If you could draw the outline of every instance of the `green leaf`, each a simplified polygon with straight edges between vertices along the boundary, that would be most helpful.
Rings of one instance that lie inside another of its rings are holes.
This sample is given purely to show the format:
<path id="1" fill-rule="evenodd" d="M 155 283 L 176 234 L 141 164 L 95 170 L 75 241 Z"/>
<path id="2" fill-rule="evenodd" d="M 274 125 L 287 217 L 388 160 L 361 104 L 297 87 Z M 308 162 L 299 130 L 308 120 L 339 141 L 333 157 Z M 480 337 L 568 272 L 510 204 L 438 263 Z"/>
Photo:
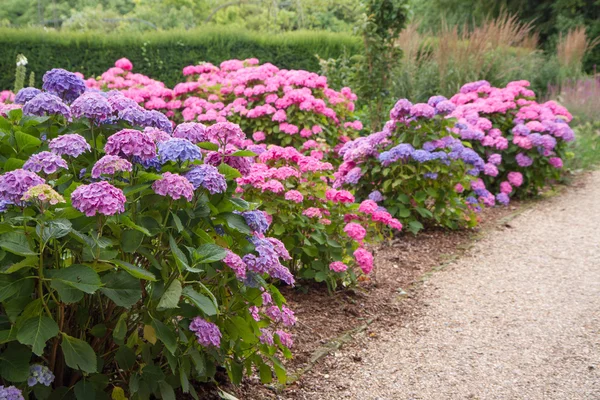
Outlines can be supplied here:
<path id="1" fill-rule="evenodd" d="M 124 230 L 121 235 L 121 247 L 124 253 L 134 253 L 138 248 L 141 244 L 144 238 L 144 233 L 138 230 Z"/>
<path id="2" fill-rule="evenodd" d="M 228 200 L 232 203 L 237 207 L 242 209 L 243 210 L 248 210 L 249 208 L 249 203 L 241 198 L 234 197 Z"/>
<path id="3" fill-rule="evenodd" d="M 230 228 L 234 229 L 244 234 L 250 234 L 251 231 L 246 222 L 243 216 L 233 213 L 223 213 L 219 215 L 219 216 L 224 218 Z"/>
<path id="4" fill-rule="evenodd" d="M 217 307 L 210 298 L 204 295 L 199 293 L 189 286 L 186 286 L 183 290 L 183 296 L 187 299 L 208 316 L 212 316 L 217 314 Z"/>
<path id="5" fill-rule="evenodd" d="M 179 280 L 175 279 L 169 286 L 165 291 L 161 297 L 159 302 L 157 306 L 159 310 L 160 309 L 177 308 L 179 303 L 180 298 L 182 293 L 182 286 Z"/>
<path id="6" fill-rule="evenodd" d="M 103 287 L 99 289 L 103 294 L 109 298 L 118 306 L 127 308 L 137 303 L 142 298 L 142 290 L 140 285 L 140 281 L 124 271 L 119 271 L 106 274 L 102 276 Z"/>
<path id="7" fill-rule="evenodd" d="M 219 146 L 217 144 L 210 142 L 199 142 L 201 143 L 197 143 L 197 146 L 201 148 L 206 150 L 215 151 L 219 150 Z"/>
<path id="8" fill-rule="evenodd" d="M 233 153 L 229 155 L 232 155 L 230 156 L 249 157 L 256 157 L 257 155 L 257 154 L 249 150 L 239 150 Z"/>
<path id="9" fill-rule="evenodd" d="M 72 228 L 72 225 L 70 221 L 66 219 L 58 219 L 56 220 L 50 221 L 44 225 L 43 230 L 41 225 L 37 225 L 36 232 L 41 239 L 42 239 L 43 243 L 47 243 L 51 239 L 58 239 L 63 237 L 69 234 Z"/>
<path id="10" fill-rule="evenodd" d="M 152 236 L 151 235 L 150 231 L 146 228 L 136 224 L 128 217 L 124 216 L 121 216 L 121 222 L 127 227 L 141 232 L 148 236 Z"/>
<path id="11" fill-rule="evenodd" d="M 97 372 L 97 361 L 95 352 L 88 343 L 80 339 L 75 338 L 61 332 L 63 339 L 61 345 L 66 364 L 71 368 L 81 370 L 87 373 L 92 373 Z"/>
<path id="12" fill-rule="evenodd" d="M 4 172 L 7 172 L 22 168 L 25 162 L 26 161 L 14 158 L 9 158 L 5 163 L 3 168 Z"/>
<path id="13" fill-rule="evenodd" d="M 179 233 L 183 231 L 184 229 L 183 225 L 180 218 L 173 212 L 171 215 L 175 224 L 176 228 Z"/>
<path id="14" fill-rule="evenodd" d="M 29 268 L 34 267 L 39 265 L 39 258 L 36 256 L 28 256 L 18 262 L 4 266 L 0 269 L 0 273 L 5 274 L 10 274 L 18 271 L 24 268 Z"/>
<path id="15" fill-rule="evenodd" d="M 215 244 L 203 244 L 196 249 L 196 253 L 199 255 L 200 259 L 195 261 L 199 263 L 210 263 L 223 260 L 227 255 L 227 250 L 224 248 Z"/>
<path id="16" fill-rule="evenodd" d="M 58 291 L 59 294 L 64 301 L 69 303 L 78 301 L 82 298 L 82 294 L 77 291 L 93 294 L 101 287 L 101 281 L 99 276 L 93 269 L 88 266 L 75 264 L 67 268 L 49 271 L 48 276 L 51 280 L 51 287 Z"/>
<path id="17" fill-rule="evenodd" d="M 25 285 L 33 283 L 26 277 L 21 277 L 17 275 L 8 275 L 0 274 L 0 302 L 2 302 L 8 298 L 12 297 L 22 289 Z"/>
<path id="18" fill-rule="evenodd" d="M 174 355 L 177 349 L 177 339 L 175 334 L 174 329 L 169 327 L 157 319 L 152 319 L 151 325 L 154 329 L 158 338 L 165 346 L 170 353 Z"/>
<path id="19" fill-rule="evenodd" d="M 112 260 L 112 262 L 123 269 L 127 272 L 132 276 L 136 278 L 151 281 L 156 281 L 155 275 L 148 271 L 142 268 L 121 260 Z"/>
<path id="20" fill-rule="evenodd" d="M 170 247 L 176 262 L 180 270 L 180 271 L 188 268 L 189 266 L 187 258 L 185 255 L 178 246 L 171 234 L 169 237 L 169 241 Z"/>
<path id="21" fill-rule="evenodd" d="M 22 232 L 11 232 L 0 235 L 0 248 L 7 251 L 17 255 L 26 256 L 34 256 L 38 254 L 31 249 L 24 233 Z"/>
<path id="22" fill-rule="evenodd" d="M 227 180 L 231 180 L 242 176 L 240 172 L 236 169 L 232 167 L 225 163 L 221 163 L 218 167 L 219 172 L 224 175 Z"/>
<path id="23" fill-rule="evenodd" d="M 423 229 L 423 225 L 418 221 L 411 221 L 407 224 L 409 225 L 409 229 L 412 233 L 416 233 Z"/>
<path id="24" fill-rule="evenodd" d="M 234 361 L 231 361 L 229 365 L 228 374 L 231 380 L 234 385 L 238 385 L 242 381 L 243 373 L 243 365 Z"/>
<path id="25" fill-rule="evenodd" d="M 266 364 L 262 363 L 259 368 L 259 373 L 261 381 L 261 383 L 266 384 L 268 384 L 272 382 L 272 371 L 270 367 Z"/>
<path id="26" fill-rule="evenodd" d="M 127 322 L 128 314 L 126 313 L 122 313 L 119 318 L 117 322 L 113 331 L 113 336 L 117 342 L 123 342 L 127 333 Z"/>
<path id="27" fill-rule="evenodd" d="M 126 346 L 120 346 L 115 355 L 115 359 L 117 362 L 120 368 L 124 370 L 128 370 L 132 369 L 135 365 L 136 361 L 136 355 L 133 350 Z"/>
<path id="28" fill-rule="evenodd" d="M 11 343 L 0 356 L 0 377 L 8 381 L 15 382 L 22 382 L 26 381 L 29 375 L 29 365 L 32 353 L 28 347 L 17 343 Z"/>
<path id="29" fill-rule="evenodd" d="M 11 325 L 11 329 L 7 330 L 1 330 L 0 333 L 0 344 L 4 344 L 13 341 L 17 340 L 16 338 L 17 334 L 17 330 L 15 327 L 15 325 Z"/>
<path id="30" fill-rule="evenodd" d="M 159 381 L 158 383 L 160 392 L 162 400 L 176 400 L 175 393 L 171 385 L 164 381 Z"/>
<path id="31" fill-rule="evenodd" d="M 282 384 L 285 384 L 287 380 L 287 374 L 285 369 L 283 365 L 279 359 L 275 357 L 272 358 L 273 362 L 274 370 L 279 382 Z"/>
<path id="32" fill-rule="evenodd" d="M 88 400 L 96 398 L 96 391 L 92 383 L 88 380 L 82 379 L 75 385 L 74 390 L 75 395 L 78 400 Z"/>
<path id="33" fill-rule="evenodd" d="M 19 150 L 23 151 L 23 150 L 39 148 L 41 145 L 41 140 L 31 135 L 25 133 L 21 131 L 16 131 L 14 136 Z"/>
<path id="34" fill-rule="evenodd" d="M 54 320 L 45 315 L 41 315 L 27 319 L 19 329 L 17 336 L 17 340 L 22 344 L 30 346 L 35 354 L 39 356 L 42 356 L 44 352 L 44 348 L 47 341 L 58 334 L 59 330 L 58 326 Z"/>

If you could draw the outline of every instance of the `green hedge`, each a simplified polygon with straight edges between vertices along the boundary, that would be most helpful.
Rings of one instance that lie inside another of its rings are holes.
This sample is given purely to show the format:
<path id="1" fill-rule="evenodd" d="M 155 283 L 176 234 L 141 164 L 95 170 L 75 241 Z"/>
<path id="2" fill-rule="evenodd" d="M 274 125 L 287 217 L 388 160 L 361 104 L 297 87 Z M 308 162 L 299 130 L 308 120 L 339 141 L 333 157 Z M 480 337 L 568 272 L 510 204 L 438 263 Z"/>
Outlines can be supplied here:
<path id="1" fill-rule="evenodd" d="M 346 48 L 351 55 L 359 50 L 360 41 L 351 35 L 316 31 L 302 31 L 278 34 L 263 34 L 231 29 L 201 29 L 186 31 L 153 32 L 141 34 L 119 33 L 112 34 L 47 32 L 37 29 L 17 30 L 2 27 L 0 35 L 0 89 L 11 89 L 14 83 L 15 59 L 17 54 L 22 53 L 29 59 L 28 70 L 36 73 L 36 85 L 40 86 L 43 73 L 52 68 L 64 68 L 68 70 L 82 72 L 86 77 L 98 75 L 114 65 L 114 61 L 125 56 L 133 62 L 135 71 L 162 81 L 171 86 L 182 80 L 182 67 L 204 61 L 219 63 L 227 59 L 256 57 L 262 62 L 270 62 L 281 68 L 319 71 L 319 66 L 315 53 L 323 58 L 338 57 Z"/>

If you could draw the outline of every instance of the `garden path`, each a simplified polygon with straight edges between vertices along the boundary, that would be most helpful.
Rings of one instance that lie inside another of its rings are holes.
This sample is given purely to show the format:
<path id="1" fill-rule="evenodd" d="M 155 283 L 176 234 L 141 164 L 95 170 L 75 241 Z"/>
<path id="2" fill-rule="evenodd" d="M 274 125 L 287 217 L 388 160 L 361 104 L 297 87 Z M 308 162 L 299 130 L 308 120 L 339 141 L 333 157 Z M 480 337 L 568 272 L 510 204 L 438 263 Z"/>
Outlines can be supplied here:
<path id="1" fill-rule="evenodd" d="M 504 230 L 491 232 L 458 261 L 426 282 L 423 292 L 425 307 L 422 313 L 399 328 L 374 339 L 366 336 L 359 345 L 350 346 L 336 354 L 335 367 L 313 384 L 306 382 L 293 396 L 297 399 L 600 399 L 600 171 L 589 175 L 584 188 L 570 188 L 564 194 L 539 203 L 511 221 Z"/>

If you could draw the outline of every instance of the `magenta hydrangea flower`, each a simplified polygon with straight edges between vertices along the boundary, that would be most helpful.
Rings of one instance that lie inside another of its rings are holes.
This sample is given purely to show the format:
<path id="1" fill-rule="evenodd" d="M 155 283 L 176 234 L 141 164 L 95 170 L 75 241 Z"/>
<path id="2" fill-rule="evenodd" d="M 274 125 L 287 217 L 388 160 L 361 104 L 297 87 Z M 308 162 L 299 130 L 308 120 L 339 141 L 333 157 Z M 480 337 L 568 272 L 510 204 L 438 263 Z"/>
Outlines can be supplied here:
<path id="1" fill-rule="evenodd" d="M 74 208 L 84 213 L 89 217 L 93 216 L 97 213 L 109 216 L 117 213 L 121 213 L 125 211 L 124 205 L 126 201 L 126 197 L 121 189 L 115 187 L 107 182 L 103 181 L 80 186 L 74 190 L 71 196 L 71 201 Z"/>
<path id="2" fill-rule="evenodd" d="M 153 140 L 146 134 L 137 130 L 131 129 L 124 129 L 109 137 L 104 148 L 106 154 L 120 156 L 126 158 L 128 158 L 136 156 L 145 161 L 152 159 L 157 155 L 156 150 L 156 146 Z"/>
<path id="3" fill-rule="evenodd" d="M 293 346 L 293 341 L 292 336 L 291 334 L 281 330 L 276 330 L 276 334 L 279 338 L 282 345 L 287 347 L 290 348 Z"/>
<path id="4" fill-rule="evenodd" d="M 227 183 L 224 175 L 221 174 L 216 167 L 207 164 L 204 164 L 193 167 L 184 177 L 193 185 L 195 189 L 202 187 L 212 194 L 225 192 L 227 189 Z"/>
<path id="5" fill-rule="evenodd" d="M 68 169 L 68 166 L 65 160 L 64 160 L 58 155 L 47 151 L 34 154 L 23 164 L 23 169 L 37 173 L 42 172 L 42 171 L 47 174 L 51 174 L 57 171 L 59 168 Z"/>
<path id="6" fill-rule="evenodd" d="M 357 223 L 351 222 L 346 225 L 343 230 L 348 236 L 357 241 L 362 241 L 366 235 L 366 230 L 361 225 Z"/>
<path id="7" fill-rule="evenodd" d="M 372 271 L 373 267 L 373 256 L 370 252 L 363 248 L 359 248 L 354 252 L 354 256 L 357 262 L 364 274 L 368 274 Z"/>
<path id="8" fill-rule="evenodd" d="M 301 203 L 304 199 L 304 197 L 301 192 L 300 192 L 296 190 L 288 190 L 290 191 L 286 192 L 284 198 L 287 200 L 292 201 L 296 203 Z"/>
<path id="9" fill-rule="evenodd" d="M 522 167 L 527 167 L 532 165 L 533 164 L 533 160 L 529 157 L 522 153 L 518 153 L 516 156 L 516 160 L 518 165 Z"/>
<path id="10" fill-rule="evenodd" d="M 101 121 L 107 118 L 107 116 L 111 114 L 112 109 L 106 98 L 99 93 L 95 92 L 86 92 L 77 98 L 71 105 L 71 112 L 74 117 L 79 118 L 83 117 L 96 120 Z"/>
<path id="11" fill-rule="evenodd" d="M 518 187 L 522 185 L 523 181 L 523 177 L 521 173 L 519 172 L 509 172 L 507 178 L 509 183 L 514 187 Z"/>
<path id="12" fill-rule="evenodd" d="M 50 150 L 54 153 L 61 155 L 66 155 L 74 157 L 77 157 L 87 151 L 91 151 L 91 146 L 87 142 L 83 136 L 76 134 L 67 134 L 58 137 L 50 141 L 49 146 Z"/>
<path id="13" fill-rule="evenodd" d="M 3 200 L 7 200 L 19 205 L 22 198 L 26 191 L 32 187 L 45 183 L 45 180 L 34 173 L 23 169 L 18 169 L 6 173 L 0 176 L 0 198 Z"/>
<path id="14" fill-rule="evenodd" d="M 410 115 L 414 117 L 418 117 L 431 118 L 435 115 L 435 109 L 431 106 L 425 103 L 419 103 L 414 105 L 413 105 L 410 110 Z"/>
<path id="15" fill-rule="evenodd" d="M 162 178 L 154 182 L 152 186 L 153 190 L 158 194 L 162 196 L 168 196 L 175 200 L 185 197 L 189 201 L 191 201 L 193 197 L 194 187 L 186 178 L 180 175 L 166 172 L 162 176 Z"/>
<path id="16" fill-rule="evenodd" d="M 151 127 L 147 127 L 144 129 L 144 133 L 150 137 L 154 142 L 158 144 L 159 143 L 165 142 L 171 139 L 173 137 L 167 133 L 156 128 Z"/>
<path id="17" fill-rule="evenodd" d="M 563 162 L 561 158 L 557 157 L 552 157 L 548 159 L 549 163 L 549 164 L 553 166 L 555 168 L 562 168 L 563 166 Z"/>
<path id="18" fill-rule="evenodd" d="M 246 137 L 245 133 L 241 129 L 239 125 L 229 122 L 219 122 L 206 128 L 205 132 L 207 137 L 210 141 L 215 143 L 224 145 L 228 144 L 232 144 L 236 146 L 240 146 L 243 141 Z"/>
<path id="19" fill-rule="evenodd" d="M 331 263 L 330 262 L 329 269 L 335 272 L 343 272 L 347 270 L 348 268 L 348 266 L 342 262 L 340 261 L 336 261 Z"/>
<path id="20" fill-rule="evenodd" d="M 189 329 L 195 333 L 198 343 L 203 346 L 208 347 L 212 346 L 219 347 L 222 335 L 217 325 L 213 323 L 207 321 L 199 317 L 195 317 L 190 324 Z"/>
<path id="21" fill-rule="evenodd" d="M 99 160 L 95 164 L 92 169 L 91 175 L 93 179 L 98 179 L 102 175 L 113 175 L 118 172 L 131 171 L 132 169 L 132 164 L 128 161 L 117 156 L 111 155 L 105 155 Z"/>
<path id="22" fill-rule="evenodd" d="M 173 133 L 173 137 L 186 139 L 194 143 L 205 142 L 209 141 L 206 132 L 206 126 L 200 123 L 187 122 L 178 125 L 175 129 Z"/>
<path id="23" fill-rule="evenodd" d="M 236 254 L 229 250 L 227 250 L 227 256 L 221 261 L 226 265 L 234 271 L 238 279 L 246 279 L 246 265 L 240 256 Z"/>

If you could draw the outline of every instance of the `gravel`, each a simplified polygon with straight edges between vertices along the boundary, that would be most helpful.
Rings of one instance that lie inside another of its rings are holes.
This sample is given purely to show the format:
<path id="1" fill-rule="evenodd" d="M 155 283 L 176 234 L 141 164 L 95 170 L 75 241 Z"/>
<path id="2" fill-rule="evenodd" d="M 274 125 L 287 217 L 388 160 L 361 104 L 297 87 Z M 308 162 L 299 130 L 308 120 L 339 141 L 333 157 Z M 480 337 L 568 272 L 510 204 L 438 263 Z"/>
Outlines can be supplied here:
<path id="1" fill-rule="evenodd" d="M 324 372 L 310 375 L 304 382 L 279 398 L 308 399 L 549 399 L 600 399 L 600 173 L 593 173 L 582 188 L 573 188 L 559 196 L 539 203 L 513 220 L 503 229 L 489 233 L 458 261 L 426 282 L 423 289 L 423 309 L 420 315 L 387 332 L 369 332 L 355 344 L 335 353 Z"/>

